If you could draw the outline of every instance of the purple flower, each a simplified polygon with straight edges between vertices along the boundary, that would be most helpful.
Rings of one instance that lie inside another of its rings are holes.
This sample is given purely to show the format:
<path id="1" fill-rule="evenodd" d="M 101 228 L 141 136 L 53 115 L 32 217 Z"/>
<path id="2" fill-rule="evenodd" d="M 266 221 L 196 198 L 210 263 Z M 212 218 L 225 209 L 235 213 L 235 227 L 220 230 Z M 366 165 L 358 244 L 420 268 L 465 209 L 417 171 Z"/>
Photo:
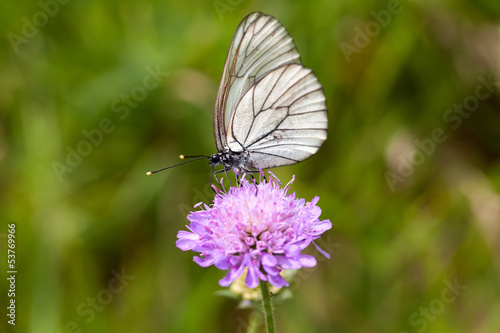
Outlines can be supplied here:
<path id="1" fill-rule="evenodd" d="M 288 286 L 288 282 L 279 273 L 284 270 L 316 266 L 316 259 L 310 255 L 300 253 L 312 242 L 320 252 L 328 258 L 329 254 L 319 248 L 314 242 L 324 232 L 333 226 L 329 220 L 318 220 L 322 210 L 316 205 L 320 197 L 315 197 L 312 201 L 306 203 L 304 199 L 297 199 L 294 194 L 287 194 L 288 185 L 293 182 L 294 178 L 282 189 L 277 178 L 257 184 L 251 183 L 244 178 L 239 187 L 231 187 L 227 193 L 219 192 L 214 199 L 212 207 L 205 204 L 203 209 L 190 213 L 187 218 L 191 223 L 187 227 L 189 231 L 179 231 L 176 246 L 182 250 L 192 250 L 201 254 L 194 257 L 194 261 L 202 267 L 213 265 L 222 270 L 229 270 L 228 274 L 218 282 L 222 287 L 227 287 L 247 269 L 245 284 L 250 288 L 258 287 L 259 279 L 278 287 Z"/>

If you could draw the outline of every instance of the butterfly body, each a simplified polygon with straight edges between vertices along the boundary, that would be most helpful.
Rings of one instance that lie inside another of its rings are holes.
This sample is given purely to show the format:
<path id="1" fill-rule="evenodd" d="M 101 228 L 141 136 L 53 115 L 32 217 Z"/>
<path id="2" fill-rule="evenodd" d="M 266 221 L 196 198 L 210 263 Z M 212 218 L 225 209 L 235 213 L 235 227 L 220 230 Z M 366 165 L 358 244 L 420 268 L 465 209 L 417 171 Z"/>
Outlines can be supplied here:
<path id="1" fill-rule="evenodd" d="M 237 174 L 241 174 L 254 171 L 255 170 L 250 169 L 248 163 L 249 155 L 249 151 L 245 150 L 241 152 L 236 152 L 227 148 L 222 151 L 209 156 L 209 164 L 214 167 L 220 164 L 224 165 L 224 170 L 233 170 Z"/>

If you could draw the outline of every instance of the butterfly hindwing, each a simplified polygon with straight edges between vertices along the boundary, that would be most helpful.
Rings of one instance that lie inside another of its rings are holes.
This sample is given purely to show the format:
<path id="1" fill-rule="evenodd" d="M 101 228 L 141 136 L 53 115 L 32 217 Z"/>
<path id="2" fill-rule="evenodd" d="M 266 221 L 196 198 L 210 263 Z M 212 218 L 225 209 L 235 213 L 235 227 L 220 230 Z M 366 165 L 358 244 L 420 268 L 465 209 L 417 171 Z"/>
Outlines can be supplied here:
<path id="1" fill-rule="evenodd" d="M 227 136 L 229 148 L 236 152 L 248 150 L 250 154 L 249 166 L 256 169 L 261 168 L 268 168 L 297 163 L 307 158 L 316 152 L 326 138 L 327 124 L 327 110 L 325 98 L 322 87 L 312 71 L 298 64 L 288 64 L 280 67 L 270 72 L 247 91 L 237 106 L 230 120 Z"/>

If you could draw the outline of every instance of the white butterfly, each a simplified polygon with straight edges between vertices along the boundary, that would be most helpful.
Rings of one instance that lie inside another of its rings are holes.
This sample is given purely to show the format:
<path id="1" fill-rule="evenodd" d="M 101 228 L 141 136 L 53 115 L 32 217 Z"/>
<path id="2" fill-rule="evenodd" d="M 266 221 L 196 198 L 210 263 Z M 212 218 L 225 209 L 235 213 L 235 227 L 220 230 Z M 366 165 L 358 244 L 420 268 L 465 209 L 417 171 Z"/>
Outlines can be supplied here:
<path id="1" fill-rule="evenodd" d="M 209 156 L 209 163 L 213 166 L 220 164 L 224 165 L 224 171 L 231 170 L 240 173 L 293 164 L 304 160 L 314 154 L 326 139 L 328 122 L 325 96 L 321 85 L 311 70 L 302 66 L 299 54 L 293 40 L 284 27 L 276 18 L 259 12 L 250 13 L 239 25 L 232 40 L 226 61 L 216 100 L 214 114 L 214 133 L 218 153 Z"/>
<path id="2" fill-rule="evenodd" d="M 208 158 L 213 171 L 214 166 L 222 164 L 224 169 L 216 172 L 225 172 L 232 170 L 238 174 L 255 172 L 259 170 L 293 164 L 304 160 L 317 152 L 327 136 L 327 108 L 323 88 L 311 70 L 302 66 L 299 54 L 293 40 L 284 27 L 276 18 L 259 12 L 250 13 L 239 25 L 231 42 L 216 100 L 214 112 L 214 133 L 218 152 L 210 156 L 188 156 L 196 159 L 147 173 L 148 175 L 199 159 Z"/>

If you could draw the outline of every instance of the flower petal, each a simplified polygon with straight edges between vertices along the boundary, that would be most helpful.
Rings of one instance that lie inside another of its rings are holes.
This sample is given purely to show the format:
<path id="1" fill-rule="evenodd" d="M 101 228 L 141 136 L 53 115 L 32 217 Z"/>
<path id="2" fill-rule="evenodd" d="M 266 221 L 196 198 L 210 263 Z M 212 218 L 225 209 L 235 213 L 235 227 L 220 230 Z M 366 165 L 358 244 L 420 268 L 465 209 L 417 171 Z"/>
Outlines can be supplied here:
<path id="1" fill-rule="evenodd" d="M 328 219 L 325 220 L 316 222 L 316 223 L 310 225 L 310 231 L 311 231 L 317 234 L 320 234 L 332 228 L 332 224 L 330 220 Z"/>
<path id="2" fill-rule="evenodd" d="M 278 266 L 282 268 L 283 269 L 298 269 L 302 267 L 299 261 L 294 259 L 283 256 L 276 256 L 276 257 L 278 260 Z"/>
<path id="3" fill-rule="evenodd" d="M 179 238 L 176 242 L 176 246 L 180 249 L 184 251 L 192 249 L 193 247 L 197 245 L 197 241 L 199 240 L 199 236 L 190 232 L 184 231 L 180 230 L 182 231 L 179 231 L 177 237 Z"/>
<path id="4" fill-rule="evenodd" d="M 245 281 L 245 283 L 247 287 L 252 289 L 257 287 L 259 283 L 259 280 L 257 276 L 257 270 L 255 266 L 254 265 L 250 265 L 246 267 L 248 267 L 247 274 Z"/>
<path id="5" fill-rule="evenodd" d="M 263 266 L 263 267 L 265 271 L 268 275 L 275 275 L 279 274 L 280 270 L 277 266 Z"/>
<path id="6" fill-rule="evenodd" d="M 194 256 L 193 259 L 196 263 L 202 267 L 207 267 L 213 264 L 214 262 L 214 260 L 212 256 L 210 255 L 203 257 Z"/>
<path id="7" fill-rule="evenodd" d="M 219 280 L 219 285 L 223 287 L 227 287 L 228 286 L 237 278 L 243 273 L 245 265 L 244 266 L 243 263 L 236 267 L 232 267 L 227 274 L 223 279 Z"/>
<path id="8" fill-rule="evenodd" d="M 209 231 L 206 226 L 200 223 L 196 222 L 191 222 L 190 226 L 193 231 L 194 232 L 200 235 L 202 235 L 208 231 Z"/>
<path id="9" fill-rule="evenodd" d="M 263 253 L 261 259 L 262 265 L 265 266 L 276 266 L 278 262 L 278 260 L 271 254 L 267 253 Z"/>
<path id="10" fill-rule="evenodd" d="M 214 258 L 214 264 L 218 269 L 223 270 L 229 269 L 231 266 L 229 258 L 226 256 L 227 257 Z"/>
<path id="11" fill-rule="evenodd" d="M 289 286 L 288 282 L 280 275 L 278 274 L 279 275 L 269 276 L 268 275 L 269 281 L 273 286 L 280 287 Z"/>
<path id="12" fill-rule="evenodd" d="M 310 255 L 300 255 L 299 257 L 299 261 L 303 268 L 304 267 L 314 267 L 317 263 L 317 262 L 314 256 Z"/>
<path id="13" fill-rule="evenodd" d="M 314 242 L 312 242 L 314 246 L 315 246 L 317 250 L 327 258 L 330 259 L 330 254 L 324 250 L 322 249 L 313 241 Z"/>

